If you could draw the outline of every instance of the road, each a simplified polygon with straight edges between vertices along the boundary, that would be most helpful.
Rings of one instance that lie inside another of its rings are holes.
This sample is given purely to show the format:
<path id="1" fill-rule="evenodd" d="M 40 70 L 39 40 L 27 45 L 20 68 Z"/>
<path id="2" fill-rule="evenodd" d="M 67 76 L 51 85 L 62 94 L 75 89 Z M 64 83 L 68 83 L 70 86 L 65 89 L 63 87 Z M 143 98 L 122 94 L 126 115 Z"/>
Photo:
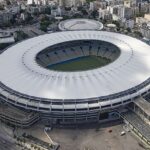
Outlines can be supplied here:
<path id="1" fill-rule="evenodd" d="M 9 128 L 8 130 L 7 127 L 4 127 L 4 123 L 3 125 L 0 121 L 0 150 L 20 150 L 20 148 L 16 146 L 14 139 L 11 137 L 9 132 L 10 132 Z"/>
<path id="2" fill-rule="evenodd" d="M 17 150 L 17 148 L 14 142 L 9 140 L 10 139 L 7 139 L 5 135 L 1 135 L 0 133 L 0 150 Z M 18 150 L 19 150 L 19 149 L 18 148 Z"/>

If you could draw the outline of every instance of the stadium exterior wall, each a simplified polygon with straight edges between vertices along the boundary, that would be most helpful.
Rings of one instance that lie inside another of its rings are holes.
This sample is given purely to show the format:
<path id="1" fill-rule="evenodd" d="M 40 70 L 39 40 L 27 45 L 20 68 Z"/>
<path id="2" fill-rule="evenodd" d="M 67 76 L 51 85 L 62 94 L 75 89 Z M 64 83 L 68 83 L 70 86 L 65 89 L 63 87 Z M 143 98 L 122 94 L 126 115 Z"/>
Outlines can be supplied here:
<path id="1" fill-rule="evenodd" d="M 33 98 L 29 97 L 23 96 L 26 103 L 22 103 L 13 99 L 13 96 L 16 100 L 16 96 L 17 95 L 13 95 L 12 90 L 7 92 L 10 92 L 7 97 L 0 95 L 0 99 L 16 107 L 34 111 L 39 113 L 42 118 L 46 119 L 51 120 L 54 124 L 59 122 L 60 123 L 64 124 L 71 123 L 79 123 L 94 122 L 98 122 L 100 118 L 100 114 L 103 113 L 108 112 L 114 112 L 114 110 L 123 107 L 132 102 L 137 98 L 150 92 L 149 86 L 149 82 L 150 80 L 148 80 L 140 86 L 143 87 L 145 84 L 145 88 L 138 91 L 137 88 L 135 93 L 132 93 L 135 89 L 132 90 L 131 94 L 127 93 L 129 94 L 125 96 L 120 96 L 119 98 L 114 99 L 110 100 L 112 96 L 107 96 L 107 100 L 103 101 L 97 98 L 98 99 L 89 99 L 91 100 L 86 99 L 78 101 L 74 101 L 74 105 L 72 100 L 66 102 L 68 103 L 68 104 L 64 103 L 61 101 L 50 101 L 49 103 L 49 109 L 45 109 L 44 105 L 48 105 L 48 104 L 43 101 L 45 99 L 40 99 L 40 103 L 39 104 L 39 99 L 37 100 Z M 75 107 L 75 109 L 68 109 L 69 104 L 69 103 L 73 104 Z M 34 105 L 36 100 L 37 102 L 38 100 L 38 105 Z M 83 106 L 84 105 L 87 107 L 78 108 L 79 105 L 79 107 Z M 114 95 L 114 97 L 117 97 L 118 93 L 117 95 Z M 126 93 L 127 94 L 126 92 L 123 92 L 123 95 Z M 17 98 L 18 99 L 20 99 L 20 97 Z M 6 91 L 6 86 L 5 89 Z"/>

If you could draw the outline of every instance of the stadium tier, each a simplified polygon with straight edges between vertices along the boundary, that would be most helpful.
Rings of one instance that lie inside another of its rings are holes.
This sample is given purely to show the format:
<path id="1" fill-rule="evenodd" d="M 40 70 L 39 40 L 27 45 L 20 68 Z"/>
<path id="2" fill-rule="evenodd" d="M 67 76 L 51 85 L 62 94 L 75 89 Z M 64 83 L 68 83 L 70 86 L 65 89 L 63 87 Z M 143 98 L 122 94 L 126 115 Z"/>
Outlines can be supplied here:
<path id="1" fill-rule="evenodd" d="M 81 41 L 76 41 L 66 42 L 59 44 L 54 45 L 56 46 L 51 46 L 47 48 L 38 54 L 36 58 L 36 59 L 40 66 L 46 67 L 52 69 L 54 65 L 58 64 L 62 64 L 65 62 L 71 61 L 76 59 L 76 60 L 81 58 L 81 60 L 87 58 L 88 58 L 86 68 L 88 68 L 88 61 L 90 61 L 90 59 L 89 59 L 91 56 L 96 59 L 99 60 L 99 66 L 100 64 L 100 58 L 101 60 L 103 59 L 107 60 L 104 62 L 104 60 L 102 65 L 104 64 L 108 64 L 107 62 L 111 62 L 115 60 L 120 54 L 120 50 L 115 46 L 114 45 L 107 42 L 102 41 L 98 41 L 94 40 L 95 41 L 89 40 L 79 40 Z M 93 63 L 95 62 L 90 62 Z M 93 69 L 95 68 L 90 68 Z M 70 67 L 72 67 L 71 65 Z M 72 69 L 73 71 L 73 68 Z"/>
<path id="2" fill-rule="evenodd" d="M 138 97 L 149 92 L 150 92 L 150 46 L 137 39 L 122 34 L 100 31 L 69 31 L 65 32 L 61 32 L 43 35 L 23 41 L 5 50 L 0 56 L 0 70 L 2 70 L 0 74 L 0 99 L 18 108 L 22 108 L 26 110 L 31 110 L 40 113 L 43 118 L 53 119 L 59 122 L 67 122 L 71 123 L 97 121 L 97 120 L 101 119 L 102 113 L 109 112 L 119 107 L 123 107 Z M 58 65 L 64 66 L 62 71 Z M 65 68 L 67 64 L 71 65 L 67 68 Z M 89 67 L 92 63 L 93 68 Z"/>

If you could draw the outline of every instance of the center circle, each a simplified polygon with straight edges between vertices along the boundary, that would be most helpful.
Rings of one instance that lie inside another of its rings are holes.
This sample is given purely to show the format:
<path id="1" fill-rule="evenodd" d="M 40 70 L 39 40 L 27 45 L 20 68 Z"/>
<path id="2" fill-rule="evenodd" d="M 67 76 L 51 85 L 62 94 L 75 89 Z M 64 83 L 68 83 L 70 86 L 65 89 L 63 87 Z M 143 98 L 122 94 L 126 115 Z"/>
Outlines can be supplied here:
<path id="1" fill-rule="evenodd" d="M 39 52 L 36 56 L 36 62 L 41 66 L 47 69 L 57 71 L 73 72 L 78 71 L 82 71 L 94 69 L 102 67 L 116 60 L 120 55 L 120 50 L 118 47 L 111 43 L 105 41 L 95 40 L 74 40 L 76 41 L 71 41 L 59 43 L 51 46 Z"/>

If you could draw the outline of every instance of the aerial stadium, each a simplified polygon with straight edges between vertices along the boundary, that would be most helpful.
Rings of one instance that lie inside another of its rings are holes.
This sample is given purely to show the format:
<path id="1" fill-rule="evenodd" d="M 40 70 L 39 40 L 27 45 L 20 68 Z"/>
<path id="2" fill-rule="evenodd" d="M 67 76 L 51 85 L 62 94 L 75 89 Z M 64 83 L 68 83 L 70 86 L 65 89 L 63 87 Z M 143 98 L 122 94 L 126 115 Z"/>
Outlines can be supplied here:
<path id="1" fill-rule="evenodd" d="M 85 30 L 102 30 L 103 28 L 103 24 L 100 22 L 95 20 L 82 18 L 77 18 L 79 19 L 69 19 L 62 21 L 58 24 L 58 27 L 60 31 L 70 31 Z"/>
<path id="2" fill-rule="evenodd" d="M 94 122 L 104 118 L 114 116 L 113 111 L 124 107 L 140 96 L 150 92 L 150 46 L 139 40 L 122 34 L 102 31 L 69 31 L 65 32 L 59 32 L 43 35 L 23 41 L 6 49 L 0 56 L 0 98 L 4 101 L 17 108 L 30 111 L 38 112 L 41 117 L 54 120 L 57 122 L 72 123 Z"/>

